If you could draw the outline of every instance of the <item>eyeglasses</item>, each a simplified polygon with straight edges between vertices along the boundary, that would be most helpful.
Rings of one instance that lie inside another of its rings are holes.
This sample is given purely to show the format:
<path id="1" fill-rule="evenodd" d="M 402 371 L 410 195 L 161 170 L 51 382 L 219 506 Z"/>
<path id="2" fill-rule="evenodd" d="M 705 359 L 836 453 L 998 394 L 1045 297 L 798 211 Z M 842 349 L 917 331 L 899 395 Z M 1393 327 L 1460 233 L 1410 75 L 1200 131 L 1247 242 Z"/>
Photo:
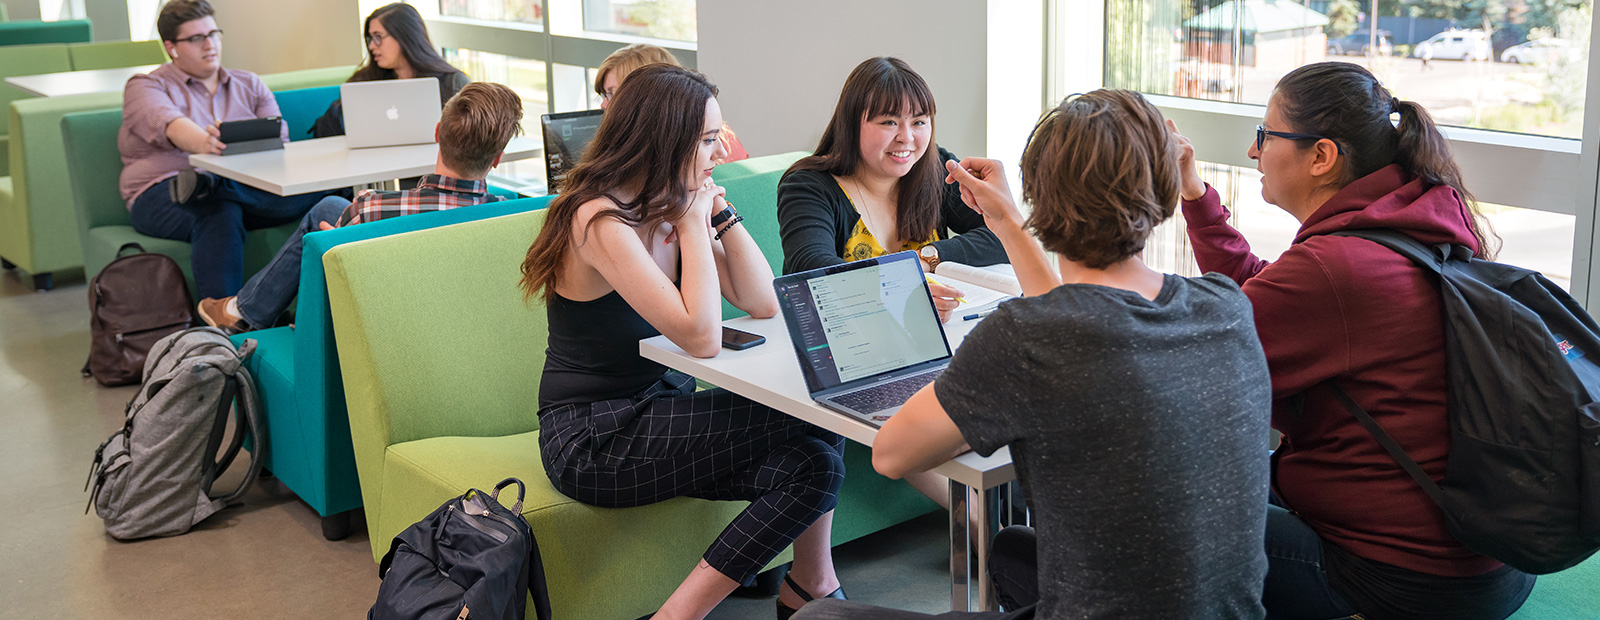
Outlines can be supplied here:
<path id="1" fill-rule="evenodd" d="M 1339 154 L 1343 154 L 1342 146 L 1330 138 L 1315 135 L 1281 132 L 1266 130 L 1261 124 L 1256 127 L 1255 148 L 1259 153 L 1263 148 L 1263 144 L 1265 136 L 1270 136 L 1294 140 L 1321 140 L 1325 139 L 1333 141 Z"/>
<path id="2" fill-rule="evenodd" d="M 208 39 L 220 41 L 224 33 L 218 28 L 207 33 L 194 35 L 189 37 L 172 40 L 175 43 L 181 43 L 185 42 L 194 45 L 198 45 Z"/>
<path id="3" fill-rule="evenodd" d="M 365 36 L 365 40 L 368 45 L 381 45 L 386 38 L 392 38 L 387 35 L 382 33 L 370 33 Z"/>

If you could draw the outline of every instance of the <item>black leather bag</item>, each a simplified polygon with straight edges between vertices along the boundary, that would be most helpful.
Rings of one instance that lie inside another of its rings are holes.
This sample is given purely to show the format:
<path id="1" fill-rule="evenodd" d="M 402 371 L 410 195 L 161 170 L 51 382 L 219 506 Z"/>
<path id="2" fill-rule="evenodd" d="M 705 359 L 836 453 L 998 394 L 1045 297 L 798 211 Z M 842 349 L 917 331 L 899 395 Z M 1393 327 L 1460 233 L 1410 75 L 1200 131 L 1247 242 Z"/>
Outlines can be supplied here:
<path id="1" fill-rule="evenodd" d="M 547 587 L 537 545 L 530 528 L 520 515 L 526 486 L 517 478 L 506 478 L 488 494 L 474 488 L 447 503 L 397 536 L 379 566 L 379 577 L 383 579 L 376 602 L 367 615 L 370 620 L 523 620 L 530 594 L 539 620 L 549 620 L 551 614 Z M 502 506 L 497 498 L 499 491 L 514 483 L 518 488 L 517 502 L 510 510 Z"/>

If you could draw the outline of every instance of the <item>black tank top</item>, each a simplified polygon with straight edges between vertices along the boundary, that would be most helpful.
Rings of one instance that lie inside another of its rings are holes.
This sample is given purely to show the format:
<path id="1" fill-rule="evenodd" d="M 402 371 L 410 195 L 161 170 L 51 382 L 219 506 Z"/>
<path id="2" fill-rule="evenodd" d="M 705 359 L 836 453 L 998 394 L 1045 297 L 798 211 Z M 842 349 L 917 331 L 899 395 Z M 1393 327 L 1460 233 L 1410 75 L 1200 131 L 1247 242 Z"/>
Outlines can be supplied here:
<path id="1" fill-rule="evenodd" d="M 643 358 L 639 353 L 639 341 L 660 334 L 614 290 L 605 296 L 586 302 L 571 301 L 556 294 L 547 306 L 547 318 L 549 330 L 547 356 L 540 387 L 540 409 L 569 404 L 584 404 L 613 399 L 631 397 L 659 380 L 668 371 L 665 366 Z"/>

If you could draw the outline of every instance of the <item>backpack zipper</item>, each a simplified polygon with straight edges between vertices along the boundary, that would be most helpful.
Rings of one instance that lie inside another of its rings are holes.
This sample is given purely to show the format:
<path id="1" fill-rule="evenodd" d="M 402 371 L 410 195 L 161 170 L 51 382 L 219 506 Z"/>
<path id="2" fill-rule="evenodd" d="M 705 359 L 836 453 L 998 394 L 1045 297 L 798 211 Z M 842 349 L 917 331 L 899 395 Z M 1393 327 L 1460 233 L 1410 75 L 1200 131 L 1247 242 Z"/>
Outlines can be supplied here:
<path id="1" fill-rule="evenodd" d="M 191 321 L 186 320 L 163 325 L 121 332 L 114 335 L 114 341 L 120 345 L 124 340 L 125 336 L 129 336 L 173 327 L 186 325 Z"/>

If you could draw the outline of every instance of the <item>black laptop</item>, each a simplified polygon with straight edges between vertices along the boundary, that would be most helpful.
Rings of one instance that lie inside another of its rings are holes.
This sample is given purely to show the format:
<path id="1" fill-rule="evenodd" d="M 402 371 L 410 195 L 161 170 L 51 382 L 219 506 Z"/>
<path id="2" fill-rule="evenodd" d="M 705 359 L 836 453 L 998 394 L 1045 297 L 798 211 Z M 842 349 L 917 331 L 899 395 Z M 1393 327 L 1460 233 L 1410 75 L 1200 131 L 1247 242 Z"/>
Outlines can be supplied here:
<path id="1" fill-rule="evenodd" d="M 950 361 L 951 353 L 916 253 L 909 251 L 783 276 L 773 281 L 810 396 L 820 404 L 879 426 L 897 411 L 912 394 L 934 380 Z"/>
<path id="2" fill-rule="evenodd" d="M 602 110 L 583 111 L 540 115 L 543 131 L 544 153 L 547 171 L 548 194 L 557 194 L 566 175 L 581 158 L 584 150 L 599 128 L 603 114 Z"/>

